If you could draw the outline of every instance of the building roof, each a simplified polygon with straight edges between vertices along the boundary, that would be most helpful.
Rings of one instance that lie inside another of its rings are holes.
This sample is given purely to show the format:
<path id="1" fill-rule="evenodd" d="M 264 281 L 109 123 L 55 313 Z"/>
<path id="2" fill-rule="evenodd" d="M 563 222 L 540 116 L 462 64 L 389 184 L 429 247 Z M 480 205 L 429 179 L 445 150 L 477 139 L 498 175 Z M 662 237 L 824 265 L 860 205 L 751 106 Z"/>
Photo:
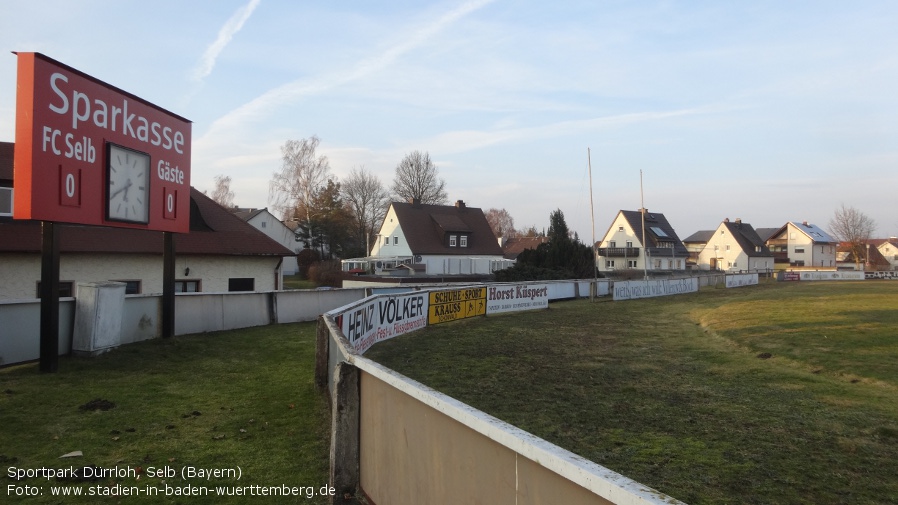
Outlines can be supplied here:
<path id="1" fill-rule="evenodd" d="M 749 223 L 745 223 L 738 219 L 732 222 L 727 219 L 722 224 L 735 238 L 738 246 L 748 255 L 754 257 L 773 256 L 763 240 Z"/>
<path id="2" fill-rule="evenodd" d="M 663 214 L 645 210 L 645 239 L 647 243 L 642 245 L 651 256 L 671 256 L 670 248 L 659 247 L 658 244 L 664 242 L 673 242 L 674 257 L 688 257 L 689 253 L 666 218 Z M 642 244 L 643 238 L 643 210 L 631 211 L 621 210 L 620 214 L 624 216 L 630 227 L 634 232 L 637 240 Z"/>
<path id="3" fill-rule="evenodd" d="M 407 242 L 413 254 L 466 255 L 491 255 L 502 256 L 503 252 L 484 215 L 480 208 L 468 207 L 462 201 L 458 201 L 455 206 L 434 205 L 415 203 L 395 202 L 391 204 Z M 444 235 L 451 232 L 463 233 L 468 236 L 467 248 L 449 247 Z"/>
<path id="4" fill-rule="evenodd" d="M 291 256 L 296 254 L 219 205 L 201 192 L 190 187 L 190 232 L 186 234 L 174 233 L 176 254 L 183 255 L 277 256 Z M 126 253 L 163 254 L 163 232 L 123 228 L 62 224 L 58 227 L 61 252 L 78 253 Z M 41 222 L 0 217 L 0 252 L 39 253 L 41 249 Z M 12 144 L 0 142 L 0 178 L 9 170 L 12 179 Z"/>
<path id="5" fill-rule="evenodd" d="M 795 228 L 799 230 L 811 239 L 815 243 L 821 243 L 838 244 L 838 241 L 831 236 L 821 228 L 807 222 L 806 220 L 802 222 L 790 222 L 778 229 L 770 238 L 773 238 L 781 233 L 785 232 L 790 224 Z"/>
<path id="6" fill-rule="evenodd" d="M 245 221 L 249 221 L 263 212 L 267 212 L 267 208 L 255 209 L 257 208 L 244 208 L 235 207 L 227 209 L 232 213 Z"/>
<path id="7" fill-rule="evenodd" d="M 714 234 L 716 230 L 702 230 L 696 232 L 689 236 L 683 239 L 683 243 L 706 243 L 710 241 Z"/>
<path id="8" fill-rule="evenodd" d="M 507 259 L 516 259 L 524 250 L 531 249 L 536 249 L 541 244 L 549 242 L 547 237 L 515 237 L 507 239 L 505 243 L 502 247 L 503 251 L 503 256 Z"/>
<path id="9" fill-rule="evenodd" d="M 756 228 L 755 230 L 758 235 L 765 243 L 776 235 L 782 228 Z"/>

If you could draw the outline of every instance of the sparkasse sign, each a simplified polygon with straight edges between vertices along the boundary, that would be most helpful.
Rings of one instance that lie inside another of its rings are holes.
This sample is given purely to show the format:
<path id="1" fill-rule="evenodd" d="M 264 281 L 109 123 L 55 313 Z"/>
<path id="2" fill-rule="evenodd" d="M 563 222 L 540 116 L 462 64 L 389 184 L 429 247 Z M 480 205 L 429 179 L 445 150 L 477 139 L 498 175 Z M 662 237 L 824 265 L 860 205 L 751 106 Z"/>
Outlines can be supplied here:
<path id="1" fill-rule="evenodd" d="M 184 233 L 189 232 L 191 135 L 191 122 L 137 97 L 38 53 L 19 52 L 18 57 L 16 128 L 14 163 L 14 218 L 80 224 L 122 227 Z"/>

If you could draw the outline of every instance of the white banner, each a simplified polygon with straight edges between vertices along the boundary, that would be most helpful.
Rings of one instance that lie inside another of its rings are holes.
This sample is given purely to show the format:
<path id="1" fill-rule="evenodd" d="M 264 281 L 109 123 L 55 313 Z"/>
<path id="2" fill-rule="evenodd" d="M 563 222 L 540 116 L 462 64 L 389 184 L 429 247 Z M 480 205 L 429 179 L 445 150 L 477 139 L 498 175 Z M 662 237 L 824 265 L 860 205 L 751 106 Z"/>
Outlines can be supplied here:
<path id="1" fill-rule="evenodd" d="M 745 273 L 743 274 L 730 274 L 726 275 L 726 287 L 729 288 L 739 287 L 753 285 L 757 285 L 759 282 L 759 278 L 757 273 Z"/>
<path id="2" fill-rule="evenodd" d="M 427 325 L 428 307 L 428 293 L 421 292 L 407 295 L 395 295 L 378 297 L 339 316 L 341 330 L 352 346 L 358 353 L 363 353 L 376 343 L 399 335 L 423 328 Z"/>
<path id="3" fill-rule="evenodd" d="M 865 280 L 865 275 L 863 271 L 800 271 L 799 273 L 801 281 L 828 280 Z"/>
<path id="4" fill-rule="evenodd" d="M 613 297 L 614 301 L 672 295 L 693 292 L 697 292 L 699 284 L 697 278 L 687 278 L 685 279 L 674 279 L 631 281 L 618 281 L 613 283 Z"/>
<path id="5" fill-rule="evenodd" d="M 514 285 L 488 285 L 487 290 L 487 314 L 548 308 L 549 297 L 547 284 L 516 284 Z"/>

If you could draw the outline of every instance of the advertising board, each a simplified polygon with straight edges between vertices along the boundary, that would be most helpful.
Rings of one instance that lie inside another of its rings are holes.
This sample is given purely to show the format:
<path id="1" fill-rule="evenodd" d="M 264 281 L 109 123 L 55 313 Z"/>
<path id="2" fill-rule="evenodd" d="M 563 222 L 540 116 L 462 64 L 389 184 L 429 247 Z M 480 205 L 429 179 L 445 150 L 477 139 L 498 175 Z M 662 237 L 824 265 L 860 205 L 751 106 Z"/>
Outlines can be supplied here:
<path id="1" fill-rule="evenodd" d="M 698 291 L 698 278 L 687 278 L 685 279 L 643 280 L 637 281 L 622 281 L 614 282 L 613 289 L 613 297 L 614 301 L 672 295 Z"/>
<path id="2" fill-rule="evenodd" d="M 727 274 L 725 278 L 726 287 L 729 288 L 739 287 L 753 285 L 757 285 L 759 282 L 759 278 L 757 273 L 745 273 L 743 274 Z"/>
<path id="3" fill-rule="evenodd" d="M 487 314 L 542 309 L 548 308 L 549 296 L 549 289 L 547 284 L 511 284 L 507 285 L 492 285 L 487 288 Z"/>
<path id="4" fill-rule="evenodd" d="M 340 315 L 340 326 L 344 335 L 356 351 L 363 353 L 376 343 L 419 329 L 423 328 L 427 325 L 428 303 L 427 293 L 420 292 L 406 295 L 386 295 L 373 298 L 367 302 Z"/>
<path id="5" fill-rule="evenodd" d="M 428 324 L 437 324 L 486 314 L 486 287 L 476 287 L 459 289 L 434 291 L 429 292 Z"/>
<path id="6" fill-rule="evenodd" d="M 14 157 L 14 218 L 78 224 L 110 226 L 185 233 L 189 232 L 191 139 L 191 122 L 146 101 L 38 53 L 19 52 L 17 64 L 16 137 Z"/>
<path id="7" fill-rule="evenodd" d="M 865 273 L 862 271 L 800 271 L 799 273 L 801 281 L 839 280 L 865 280 Z"/>

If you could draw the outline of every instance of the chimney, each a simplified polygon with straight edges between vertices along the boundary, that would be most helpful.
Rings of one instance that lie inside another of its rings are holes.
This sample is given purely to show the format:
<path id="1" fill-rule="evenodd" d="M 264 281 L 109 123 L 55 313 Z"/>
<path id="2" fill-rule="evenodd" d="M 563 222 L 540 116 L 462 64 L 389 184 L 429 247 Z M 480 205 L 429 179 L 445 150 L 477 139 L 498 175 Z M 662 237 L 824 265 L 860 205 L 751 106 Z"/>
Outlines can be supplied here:
<path id="1" fill-rule="evenodd" d="M 806 227 L 810 226 L 809 225 L 807 221 L 806 220 L 802 222 L 802 225 Z"/>
<path id="2" fill-rule="evenodd" d="M 728 217 L 724 219 L 724 223 L 729 223 L 730 221 Z"/>
<path id="3" fill-rule="evenodd" d="M 464 209 L 465 209 L 465 205 L 464 201 L 460 200 L 457 200 L 455 204 L 455 207 L 461 210 Z"/>
<path id="4" fill-rule="evenodd" d="M 421 202 L 419 198 L 415 198 L 413 197 L 409 199 L 409 202 L 411 205 L 416 207 L 421 205 Z"/>
<path id="5" fill-rule="evenodd" d="M 742 222 L 741 218 L 736 218 L 735 221 L 736 224 L 741 224 Z"/>

